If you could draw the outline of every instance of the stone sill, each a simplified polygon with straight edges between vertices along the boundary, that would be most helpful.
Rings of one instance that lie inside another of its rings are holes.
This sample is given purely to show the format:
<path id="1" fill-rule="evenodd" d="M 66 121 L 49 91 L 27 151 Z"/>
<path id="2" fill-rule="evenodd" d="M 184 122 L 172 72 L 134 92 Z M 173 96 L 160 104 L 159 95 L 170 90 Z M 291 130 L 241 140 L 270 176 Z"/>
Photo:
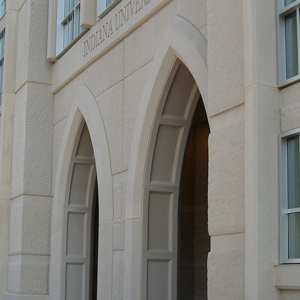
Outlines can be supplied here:
<path id="1" fill-rule="evenodd" d="M 288 265 L 276 265 L 274 271 L 275 269 L 275 285 L 277 289 L 296 290 L 300 290 L 300 264 L 290 264 Z"/>
<path id="2" fill-rule="evenodd" d="M 49 300 L 49 295 L 43 295 L 25 294 L 15 294 L 8 293 L 4 294 L 4 300 Z"/>

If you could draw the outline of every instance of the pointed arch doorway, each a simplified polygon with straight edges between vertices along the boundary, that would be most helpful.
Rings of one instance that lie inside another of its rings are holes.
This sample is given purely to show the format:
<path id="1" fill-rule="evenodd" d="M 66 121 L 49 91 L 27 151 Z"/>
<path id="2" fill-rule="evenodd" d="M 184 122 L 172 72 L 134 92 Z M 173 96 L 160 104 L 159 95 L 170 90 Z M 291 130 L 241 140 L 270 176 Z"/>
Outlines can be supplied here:
<path id="1" fill-rule="evenodd" d="M 62 299 L 71 300 L 88 299 L 97 300 L 98 255 L 98 250 L 99 230 L 98 226 L 99 220 L 99 214 L 98 193 L 94 152 L 89 131 L 83 120 L 79 128 L 70 164 L 68 186 L 64 210 L 64 228 L 63 232 L 64 238 L 62 258 L 63 285 L 62 294 Z"/>
<path id="2" fill-rule="evenodd" d="M 104 123 L 96 101 L 86 85 L 78 88 L 78 97 L 74 99 L 65 128 L 58 161 L 58 166 L 54 192 L 51 235 L 50 287 L 51 299 L 70 299 L 74 300 L 78 297 L 86 298 L 94 292 L 98 299 L 111 299 L 112 288 L 113 218 L 113 194 L 110 157 Z M 81 222 L 88 226 L 77 226 Z M 96 249 L 96 240 L 98 240 L 98 249 Z M 85 241 L 82 246 L 80 239 Z M 92 212 L 99 212 L 98 216 Z M 76 239 L 71 238 L 73 233 Z M 76 227 L 72 226 L 72 220 Z M 73 273 L 71 269 L 77 269 Z M 81 176 L 85 172 L 86 176 Z M 94 262 L 98 259 L 98 263 Z"/>
<path id="3" fill-rule="evenodd" d="M 209 127 L 201 95 L 192 75 L 183 63 L 178 58 L 171 71 L 162 96 L 155 120 L 150 142 L 144 183 L 142 268 L 143 272 L 142 287 L 143 299 L 152 300 L 207 300 L 207 257 L 210 246 L 210 239 L 208 235 L 207 218 L 208 153 L 208 141 Z"/>

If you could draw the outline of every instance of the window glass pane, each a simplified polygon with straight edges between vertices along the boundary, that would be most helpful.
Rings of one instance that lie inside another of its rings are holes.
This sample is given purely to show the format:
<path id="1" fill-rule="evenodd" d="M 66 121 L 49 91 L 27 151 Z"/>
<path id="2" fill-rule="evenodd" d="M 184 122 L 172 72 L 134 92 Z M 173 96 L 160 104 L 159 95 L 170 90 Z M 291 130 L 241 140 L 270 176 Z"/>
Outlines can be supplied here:
<path id="1" fill-rule="evenodd" d="M 72 14 L 68 20 L 69 24 L 68 29 L 69 29 L 68 32 L 68 45 L 73 39 L 73 26 L 74 18 Z"/>
<path id="2" fill-rule="evenodd" d="M 5 14 L 6 10 L 6 0 L 0 0 L 0 17 L 1 19 L 4 14 Z"/>
<path id="3" fill-rule="evenodd" d="M 286 6 L 294 2 L 295 1 L 297 0 L 285 0 L 285 6 Z"/>
<path id="4" fill-rule="evenodd" d="M 83 30 L 83 29 L 80 25 L 80 0 L 64 0 L 65 9 L 64 10 L 64 20 L 62 20 L 63 32 L 63 48 L 66 48 Z"/>
<path id="5" fill-rule="evenodd" d="M 293 12 L 285 17 L 285 38 L 286 46 L 285 44 L 286 52 L 286 79 L 290 78 L 298 74 L 298 57 L 297 36 L 297 21 L 296 12 Z"/>
<path id="6" fill-rule="evenodd" d="M 64 25 L 64 40 L 63 44 L 65 48 L 73 39 L 73 14 L 69 16 L 69 17 Z"/>
<path id="7" fill-rule="evenodd" d="M 80 29 L 80 6 L 78 6 L 75 10 L 74 25 L 74 38 L 81 32 Z"/>
<path id="8" fill-rule="evenodd" d="M 300 207 L 300 190 L 299 183 L 300 185 L 299 166 L 299 136 L 296 136 L 288 138 L 287 143 L 287 153 L 288 157 L 287 158 L 288 180 L 288 209 L 293 208 Z"/>
<path id="9" fill-rule="evenodd" d="M 107 7 L 116 0 L 106 0 L 106 7 Z"/>
<path id="10" fill-rule="evenodd" d="M 0 36 L 0 61 L 4 55 L 4 31 Z"/>
<path id="11" fill-rule="evenodd" d="M 64 17 L 66 17 L 74 8 L 75 4 L 74 0 L 65 0 L 65 4 Z"/>
<path id="12" fill-rule="evenodd" d="M 70 10 L 70 0 L 65 0 L 64 11 L 64 16 L 66 17 L 68 14 Z"/>
<path id="13" fill-rule="evenodd" d="M 294 214 L 289 214 L 288 219 L 289 217 L 289 225 L 288 223 L 289 231 L 289 258 L 300 258 L 300 213 L 292 213 Z"/>

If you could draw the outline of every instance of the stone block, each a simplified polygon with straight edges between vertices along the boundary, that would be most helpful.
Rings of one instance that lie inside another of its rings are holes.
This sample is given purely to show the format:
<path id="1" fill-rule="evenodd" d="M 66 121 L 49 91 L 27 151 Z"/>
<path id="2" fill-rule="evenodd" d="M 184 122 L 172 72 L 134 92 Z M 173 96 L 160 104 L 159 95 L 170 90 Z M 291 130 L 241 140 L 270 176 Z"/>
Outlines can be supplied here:
<path id="1" fill-rule="evenodd" d="M 20 291 L 21 280 L 20 275 L 20 263 L 10 263 L 9 266 L 8 283 L 9 281 L 8 287 L 8 291 L 11 292 L 16 292 L 16 293 Z"/>
<path id="2" fill-rule="evenodd" d="M 149 70 L 149 65 L 146 65 L 128 77 L 124 81 L 124 116 L 123 149 L 123 170 L 127 170 L 129 162 L 131 146 L 133 136 L 135 127 L 135 123 L 141 98 L 143 93 L 144 88 L 147 78 Z"/>
<path id="3" fill-rule="evenodd" d="M 185 18 L 187 20 L 192 23 L 195 27 L 199 29 L 206 25 L 207 23 L 207 0 L 190 1 L 187 6 L 187 4 L 186 0 L 181 0 L 177 1 L 177 10 L 181 17 Z"/>
<path id="4" fill-rule="evenodd" d="M 125 250 L 124 257 L 127 257 L 124 260 L 124 275 L 126 279 L 124 286 L 124 299 L 136 299 L 135 295 L 140 295 L 141 277 L 141 272 L 140 274 L 141 266 L 141 261 L 139 258 L 141 254 L 142 248 L 142 240 L 141 242 L 142 237 L 141 233 L 142 227 L 142 223 L 141 219 L 131 219 L 125 221 L 125 229 L 126 235 L 125 246 Z"/>
<path id="5" fill-rule="evenodd" d="M 283 132 L 300 127 L 300 121 L 299 117 L 300 111 L 300 98 L 297 102 L 293 102 L 282 107 L 281 110 L 281 131 Z"/>
<path id="6" fill-rule="evenodd" d="M 46 83 L 51 84 L 51 68 L 52 64 L 47 60 L 47 42 L 48 20 L 48 0 L 30 0 L 30 11 L 29 36 L 27 36 L 28 40 L 29 49 L 28 54 L 28 80 L 33 82 Z"/>
<path id="7" fill-rule="evenodd" d="M 116 223 L 115 225 L 114 223 L 113 240 L 113 250 L 120 250 L 121 248 L 121 223 Z"/>
<path id="8" fill-rule="evenodd" d="M 23 209 L 21 201 L 13 200 L 12 202 L 10 216 L 10 232 L 9 245 L 9 249 L 10 253 L 21 253 L 22 251 L 22 225 L 23 221 L 22 219 Z"/>
<path id="9" fill-rule="evenodd" d="M 289 86 L 282 89 L 280 91 L 281 104 L 284 106 L 290 104 L 294 102 L 300 101 L 300 83 L 294 83 L 296 84 L 289 85 Z"/>
<path id="10" fill-rule="evenodd" d="M 113 241 L 113 250 L 123 250 L 124 248 L 125 227 L 125 226 L 124 222 L 120 222 L 122 223 L 116 223 L 114 224 Z"/>
<path id="11" fill-rule="evenodd" d="M 4 300 L 49 300 L 50 298 L 50 296 L 48 295 L 41 295 L 23 294 L 17 294 L 8 293 L 4 294 Z"/>
<path id="12" fill-rule="evenodd" d="M 24 183 L 23 178 L 24 174 L 25 154 L 25 143 L 26 121 L 26 102 L 27 86 L 24 86 L 17 94 L 15 102 L 14 126 L 13 135 L 13 140 L 12 161 L 12 195 L 20 195 L 24 189 Z"/>
<path id="13" fill-rule="evenodd" d="M 56 124 L 53 128 L 53 147 L 52 170 L 52 194 L 54 193 L 56 174 L 57 176 L 58 161 L 60 153 L 62 140 L 63 140 L 64 132 L 64 131 L 66 124 L 67 119 L 65 119 L 60 122 Z"/>
<path id="14" fill-rule="evenodd" d="M 244 61 L 243 34 L 243 2 L 239 0 L 232 0 L 225 2 L 221 0 L 215 1 L 209 0 L 207 11 L 208 24 L 207 33 L 209 42 L 208 45 L 208 75 L 208 88 L 209 102 L 208 113 L 210 117 L 221 112 L 238 105 L 244 102 Z"/>
<path id="15" fill-rule="evenodd" d="M 275 274 L 275 285 L 278 290 L 300 290 L 300 268 L 299 264 L 278 264 L 280 265 L 275 265 L 275 266 L 272 270 Z"/>
<path id="16" fill-rule="evenodd" d="M 49 85 L 31 83 L 27 83 L 17 95 L 16 104 L 15 124 L 14 129 L 14 139 L 12 177 L 12 198 L 24 193 L 34 195 L 50 195 L 51 189 L 52 144 L 52 136 L 53 100 Z"/>
<path id="17" fill-rule="evenodd" d="M 120 43 L 112 49 L 106 54 L 98 60 L 87 69 L 83 72 L 83 79 L 84 83 L 90 90 L 95 97 L 99 96 L 99 95 L 113 86 L 119 82 L 123 79 L 123 43 Z"/>
<path id="18" fill-rule="evenodd" d="M 244 40 L 241 36 L 241 45 L 244 44 L 245 62 L 245 86 L 249 87 L 252 85 L 259 85 L 277 88 L 278 75 L 277 71 L 278 57 L 278 34 L 277 30 L 278 26 L 277 21 L 277 3 L 273 1 L 252 1 L 242 2 L 238 1 L 234 1 L 243 5 L 244 12 L 239 15 L 244 18 L 244 24 L 241 24 L 240 29 L 244 31 Z M 229 3 L 224 3 L 224 8 Z M 222 1 L 215 1 L 219 3 Z"/>
<path id="19" fill-rule="evenodd" d="M 29 196 L 26 195 L 13 199 L 11 205 L 10 228 L 10 254 L 22 254 L 47 255 L 49 254 L 50 236 L 50 225 L 51 203 L 51 197 Z"/>
<path id="20" fill-rule="evenodd" d="M 47 23 L 48 11 L 48 1 L 44 0 L 33 0 L 29 1 L 26 1 L 19 11 L 18 22 L 17 54 L 16 69 L 17 70 L 16 77 L 16 90 L 28 81 L 43 83 L 51 83 L 51 66 L 46 57 L 47 37 L 48 21 Z"/>
<path id="21" fill-rule="evenodd" d="M 126 202 L 127 192 L 127 178 L 128 172 L 126 171 L 127 172 L 123 172 L 123 176 L 122 193 L 122 221 L 125 221 Z"/>
<path id="22" fill-rule="evenodd" d="M 212 252 L 221 251 L 243 250 L 245 249 L 245 233 L 236 233 L 238 234 L 219 235 L 211 236 L 210 241 L 210 248 Z"/>
<path id="23" fill-rule="evenodd" d="M 98 263 L 99 268 L 98 271 L 99 277 L 103 279 L 98 282 L 98 298 L 100 292 L 100 299 L 111 299 L 112 288 L 112 284 L 113 252 L 113 244 L 112 240 L 113 234 L 113 224 L 100 224 L 99 229 L 99 250 L 102 255 L 100 255 Z"/>
<path id="24" fill-rule="evenodd" d="M 207 25 L 206 25 L 201 28 L 200 29 L 201 34 L 205 37 L 206 41 L 207 39 Z"/>
<path id="25" fill-rule="evenodd" d="M 1 296 L 6 290 L 8 278 L 7 277 L 8 273 L 9 245 L 8 247 L 9 241 L 9 230 L 10 208 L 10 202 L 11 202 L 10 198 L 0 198 L 0 207 L 1 205 L 0 214 L 0 229 L 1 227 L 0 234 L 0 268 L 1 272 L 0 275 L 0 297 L 3 297 Z"/>
<path id="26" fill-rule="evenodd" d="M 120 223 L 122 220 L 122 195 L 123 177 L 123 173 L 119 173 L 113 176 L 113 185 L 114 193 L 113 191 L 114 199 L 114 223 Z"/>
<path id="27" fill-rule="evenodd" d="M 114 251 L 113 256 L 113 286 L 112 299 L 115 300 L 123 300 L 123 292 L 124 272 L 124 251 L 122 250 L 120 251 Z"/>
<path id="28" fill-rule="evenodd" d="M 27 0 L 18 0 L 18 8 L 20 9 L 26 1 L 29 1 Z"/>
<path id="29" fill-rule="evenodd" d="M 9 279 L 8 290 L 10 293 L 27 294 L 33 294 L 44 295 L 48 293 L 48 276 L 49 268 L 47 262 L 24 262 L 21 261 L 17 262 L 11 262 L 9 265 Z"/>
<path id="30" fill-rule="evenodd" d="M 32 83 L 28 85 L 27 105 L 26 112 L 26 154 L 24 175 L 25 175 L 25 194 L 50 195 L 51 188 L 52 144 L 52 134 L 53 128 L 52 124 L 53 114 L 53 99 L 52 94 L 48 85 Z"/>
<path id="31" fill-rule="evenodd" d="M 121 222 L 120 231 L 120 249 L 124 249 L 125 245 L 125 222 Z"/>
<path id="32" fill-rule="evenodd" d="M 122 141 L 123 127 L 123 82 L 121 82 L 96 98 L 96 100 L 99 106 L 101 114 L 102 115 L 106 132 L 111 159 L 112 169 L 112 173 L 115 174 L 122 171 L 122 151 L 123 145 Z"/>
<path id="33" fill-rule="evenodd" d="M 282 291 L 282 295 L 281 299 L 284 300 L 296 300 L 300 299 L 300 291 L 292 290 L 285 290 L 287 291 Z"/>
<path id="34" fill-rule="evenodd" d="M 245 179 L 245 171 L 244 162 L 245 158 L 244 133 L 244 122 L 239 122 L 217 131 L 210 134 L 209 141 L 209 175 L 208 198 L 208 209 L 209 231 L 210 235 L 216 235 L 230 233 L 244 232 L 245 228 L 244 221 L 245 215 L 244 211 Z"/>
<path id="35" fill-rule="evenodd" d="M 70 106 L 71 108 L 73 102 L 76 101 L 80 94 L 79 91 L 79 87 L 82 86 L 83 82 L 83 78 L 82 74 L 78 76 L 71 82 L 54 95 L 54 113 L 53 122 L 54 126 L 56 124 L 68 116 L 69 114 Z"/>
<path id="36" fill-rule="evenodd" d="M 208 299 L 213 300 L 229 300 L 236 299 L 241 300 L 245 299 L 245 259 L 244 250 L 234 250 L 232 251 L 223 251 L 213 252 L 209 253 L 208 260 Z"/>
<path id="37" fill-rule="evenodd" d="M 0 150 L 1 154 L 1 178 L 0 182 L 1 197 L 7 198 L 11 198 L 11 187 L 12 165 L 12 161 L 13 133 L 15 101 L 15 94 L 4 93 L 5 100 L 2 105 L 1 120 L 0 128 L 1 134 Z"/>
<path id="38" fill-rule="evenodd" d="M 9 0 L 7 4 L 6 2 L 6 8 L 7 12 L 9 10 L 19 10 L 20 6 L 20 2 L 24 2 L 21 0 L 11 0 L 10 2 Z"/>
<path id="39" fill-rule="evenodd" d="M 26 1 L 20 10 L 18 16 L 18 26 L 17 45 L 16 68 L 16 90 L 18 90 L 27 79 L 28 73 L 28 62 L 29 42 L 28 35 L 29 37 L 30 11 L 30 1 Z"/>
<path id="40" fill-rule="evenodd" d="M 166 30 L 172 19 L 176 13 L 176 1 L 171 1 L 170 3 L 145 23 L 141 26 L 125 39 L 124 43 L 124 77 L 126 77 L 145 65 L 152 60 L 156 52 L 158 46 L 164 36 Z"/>

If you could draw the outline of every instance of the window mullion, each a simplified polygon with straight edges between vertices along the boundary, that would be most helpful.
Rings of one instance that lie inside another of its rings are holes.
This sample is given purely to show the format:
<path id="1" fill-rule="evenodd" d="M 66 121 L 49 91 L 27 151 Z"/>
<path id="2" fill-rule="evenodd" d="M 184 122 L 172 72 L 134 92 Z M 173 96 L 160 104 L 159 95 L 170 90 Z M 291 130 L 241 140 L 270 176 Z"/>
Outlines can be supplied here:
<path id="1" fill-rule="evenodd" d="M 73 24 L 73 38 L 78 34 L 76 30 L 77 16 L 77 12 L 74 6 Z"/>
<path id="2" fill-rule="evenodd" d="M 282 9 L 279 9 L 279 14 L 283 16 L 284 16 L 295 10 L 295 7 L 299 7 L 300 5 L 300 0 L 297 0 L 288 5 L 284 7 L 284 3 Z"/>
<path id="3" fill-rule="evenodd" d="M 300 211 L 300 198 L 299 200 L 300 196 L 300 136 L 298 135 L 299 136 L 298 141 L 298 149 L 299 149 L 298 153 L 298 157 L 297 172 L 297 177 L 296 188 L 297 188 L 296 192 L 297 196 L 296 203 L 298 203 L 297 206 L 299 210 L 298 214 Z"/>
<path id="4" fill-rule="evenodd" d="M 67 13 L 68 13 L 70 9 L 70 5 L 68 4 L 70 4 L 70 0 L 64 0 L 64 11 L 63 16 L 65 17 Z"/>
<path id="5" fill-rule="evenodd" d="M 68 14 L 61 22 L 62 25 L 63 23 L 63 25 L 67 22 L 71 15 L 72 16 L 74 13 L 74 7 Z"/>
<path id="6" fill-rule="evenodd" d="M 286 212 L 287 214 L 300 213 L 300 209 L 298 206 L 297 208 L 293 208 L 286 210 Z"/>
<path id="7" fill-rule="evenodd" d="M 300 70 L 300 49 L 299 45 L 300 39 L 300 32 L 299 28 L 300 20 L 299 15 L 300 11 L 299 10 L 299 6 L 296 11 L 297 27 L 296 25 L 297 35 L 297 48 L 298 64 L 298 70 L 297 75 L 299 74 Z"/>

